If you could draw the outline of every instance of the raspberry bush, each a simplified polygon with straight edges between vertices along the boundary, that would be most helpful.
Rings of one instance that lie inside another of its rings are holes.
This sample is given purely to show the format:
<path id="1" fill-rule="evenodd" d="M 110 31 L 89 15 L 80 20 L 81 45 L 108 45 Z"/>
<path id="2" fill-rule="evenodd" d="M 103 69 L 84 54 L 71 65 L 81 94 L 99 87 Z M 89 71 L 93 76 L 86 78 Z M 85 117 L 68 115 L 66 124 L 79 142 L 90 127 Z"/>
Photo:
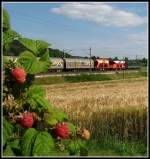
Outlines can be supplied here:
<path id="1" fill-rule="evenodd" d="M 10 58 L 3 59 L 3 125 L 3 156 L 52 156 L 57 154 L 57 151 L 65 151 L 67 150 L 70 155 L 87 155 L 88 151 L 86 147 L 86 143 L 90 136 L 90 134 L 87 130 L 76 127 L 73 123 L 70 122 L 66 114 L 58 109 L 49 102 L 45 97 L 46 96 L 45 91 L 42 87 L 33 84 L 35 74 L 39 73 L 46 72 L 50 66 L 49 54 L 46 50 L 48 45 L 42 41 L 38 40 L 33 40 L 25 38 L 20 37 L 16 40 L 24 47 L 24 51 L 20 52 L 18 57 L 14 59 Z M 41 58 L 37 56 L 42 54 Z"/>

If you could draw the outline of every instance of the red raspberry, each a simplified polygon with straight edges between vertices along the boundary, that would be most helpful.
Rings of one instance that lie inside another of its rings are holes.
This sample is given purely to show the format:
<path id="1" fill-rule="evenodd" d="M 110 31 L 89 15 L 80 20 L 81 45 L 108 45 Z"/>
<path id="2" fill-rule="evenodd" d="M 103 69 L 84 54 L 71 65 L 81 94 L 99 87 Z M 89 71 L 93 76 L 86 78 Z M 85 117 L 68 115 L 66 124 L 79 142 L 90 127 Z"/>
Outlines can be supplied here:
<path id="1" fill-rule="evenodd" d="M 22 127 L 27 128 L 31 128 L 32 127 L 34 122 L 32 113 L 28 112 L 24 112 L 26 113 L 23 113 L 23 115 L 20 121 Z"/>
<path id="2" fill-rule="evenodd" d="M 24 69 L 22 68 L 15 68 L 11 70 L 11 73 L 15 79 L 16 79 L 18 83 L 23 84 L 25 82 L 26 78 L 26 73 Z"/>
<path id="3" fill-rule="evenodd" d="M 69 129 L 67 123 L 63 122 L 64 123 L 60 123 L 56 124 L 55 129 L 56 136 L 62 138 L 62 139 L 66 139 L 69 138 Z"/>

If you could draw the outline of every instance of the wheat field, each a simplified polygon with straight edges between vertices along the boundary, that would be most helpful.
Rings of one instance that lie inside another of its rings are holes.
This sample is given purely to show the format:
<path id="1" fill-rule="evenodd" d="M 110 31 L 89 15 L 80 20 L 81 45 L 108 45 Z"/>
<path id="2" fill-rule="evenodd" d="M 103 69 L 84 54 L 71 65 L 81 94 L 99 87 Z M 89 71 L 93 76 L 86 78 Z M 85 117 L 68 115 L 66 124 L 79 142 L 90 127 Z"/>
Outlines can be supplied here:
<path id="1" fill-rule="evenodd" d="M 49 99 L 53 106 L 57 107 L 66 112 L 72 122 L 76 124 L 80 127 L 84 127 L 90 130 L 92 135 L 92 138 L 101 141 L 105 137 L 113 136 L 122 140 L 141 140 L 145 142 L 147 141 L 147 116 L 148 102 L 147 97 L 148 99 L 147 78 L 136 78 L 138 79 L 122 80 L 118 81 L 92 82 L 79 83 L 69 84 L 62 84 L 45 86 L 46 90 L 47 99 Z"/>

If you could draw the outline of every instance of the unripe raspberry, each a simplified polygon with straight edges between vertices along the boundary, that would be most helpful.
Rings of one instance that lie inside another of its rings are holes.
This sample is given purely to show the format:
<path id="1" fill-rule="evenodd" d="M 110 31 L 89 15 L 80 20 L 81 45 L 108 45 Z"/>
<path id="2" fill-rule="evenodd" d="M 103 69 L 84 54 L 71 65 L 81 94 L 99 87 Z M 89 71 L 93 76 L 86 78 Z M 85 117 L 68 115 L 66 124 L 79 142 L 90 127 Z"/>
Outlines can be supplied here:
<path id="1" fill-rule="evenodd" d="M 56 136 L 62 138 L 62 139 L 66 139 L 69 138 L 69 129 L 67 123 L 63 122 L 64 123 L 60 123 L 56 124 L 55 128 L 55 132 Z"/>
<path id="2" fill-rule="evenodd" d="M 26 80 L 26 73 L 24 69 L 22 68 L 15 68 L 11 70 L 11 72 L 12 76 L 16 79 L 18 83 L 23 84 Z"/>
<path id="3" fill-rule="evenodd" d="M 27 128 L 31 128 L 32 127 L 34 122 L 32 113 L 28 112 L 26 112 L 22 114 L 22 117 L 20 121 L 22 127 Z"/>
<path id="4" fill-rule="evenodd" d="M 86 129 L 84 129 L 82 135 L 83 138 L 87 140 L 90 138 L 90 132 Z"/>

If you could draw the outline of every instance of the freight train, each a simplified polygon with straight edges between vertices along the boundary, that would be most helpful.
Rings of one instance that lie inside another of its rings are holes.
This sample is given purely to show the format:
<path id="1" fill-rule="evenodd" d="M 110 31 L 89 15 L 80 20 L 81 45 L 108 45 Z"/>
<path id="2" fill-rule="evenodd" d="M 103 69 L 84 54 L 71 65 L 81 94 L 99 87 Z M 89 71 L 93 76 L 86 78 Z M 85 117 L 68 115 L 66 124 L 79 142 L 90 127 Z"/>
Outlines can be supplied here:
<path id="1" fill-rule="evenodd" d="M 52 63 L 50 68 L 49 71 L 85 71 L 90 70 L 94 71 L 99 70 L 99 71 L 104 70 L 102 71 L 109 70 L 119 70 L 128 69 L 128 65 L 125 61 L 119 60 L 111 60 L 107 58 L 101 58 L 93 60 L 94 59 L 76 58 L 51 58 L 51 61 Z"/>
<path id="2" fill-rule="evenodd" d="M 51 65 L 49 69 L 49 72 L 56 72 L 79 71 L 89 71 L 87 70 L 95 71 L 99 71 L 116 70 L 120 70 L 133 69 L 137 69 L 141 67 L 137 66 L 132 66 L 132 68 L 123 60 L 114 60 L 107 58 L 99 58 L 95 59 L 83 58 L 62 58 L 50 57 Z M 8 56 L 6 57 L 11 58 L 18 58 L 16 57 Z"/>

